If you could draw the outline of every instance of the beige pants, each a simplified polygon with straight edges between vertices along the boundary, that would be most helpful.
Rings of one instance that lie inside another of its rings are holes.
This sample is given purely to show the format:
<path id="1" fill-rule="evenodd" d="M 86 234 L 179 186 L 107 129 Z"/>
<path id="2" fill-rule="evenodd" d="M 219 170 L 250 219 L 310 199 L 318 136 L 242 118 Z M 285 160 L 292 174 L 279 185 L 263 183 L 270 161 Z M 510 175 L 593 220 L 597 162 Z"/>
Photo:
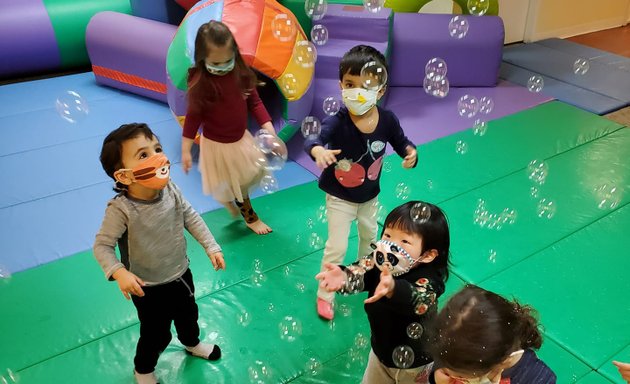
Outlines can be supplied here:
<path id="1" fill-rule="evenodd" d="M 348 246 L 348 238 L 353 220 L 357 220 L 357 225 L 359 241 L 358 258 L 370 254 L 372 250 L 370 243 L 376 241 L 376 237 L 378 228 L 377 217 L 377 198 L 359 204 L 346 201 L 327 194 L 326 197 L 326 202 L 328 226 L 328 238 L 326 242 L 321 269 L 323 272 L 325 263 L 342 264 L 344 260 Z M 327 292 L 320 288 L 318 291 L 318 297 L 330 302 L 334 300 L 334 292 Z"/>
<path id="2" fill-rule="evenodd" d="M 428 379 L 434 363 L 430 363 L 416 368 L 406 369 L 389 368 L 382 364 L 372 349 L 370 351 L 368 363 L 362 380 L 362 384 L 429 384 Z"/>

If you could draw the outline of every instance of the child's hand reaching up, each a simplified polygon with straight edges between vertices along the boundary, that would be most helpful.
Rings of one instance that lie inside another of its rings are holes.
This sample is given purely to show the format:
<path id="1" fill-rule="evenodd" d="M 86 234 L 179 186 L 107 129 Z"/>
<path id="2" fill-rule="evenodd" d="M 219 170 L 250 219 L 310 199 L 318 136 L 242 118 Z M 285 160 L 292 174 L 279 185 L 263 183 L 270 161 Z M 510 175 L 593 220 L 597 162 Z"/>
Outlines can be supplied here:
<path id="1" fill-rule="evenodd" d="M 133 294 L 140 297 L 144 297 L 144 292 L 141 287 L 145 285 L 144 281 L 134 274 L 130 272 L 124 268 L 120 268 L 114 272 L 112 276 L 117 282 L 121 291 L 127 300 L 131 299 L 130 295 Z"/>
<path id="2" fill-rule="evenodd" d="M 330 292 L 335 292 L 341 289 L 346 283 L 347 277 L 345 272 L 337 265 L 327 263 L 323 265 L 325 266 L 326 271 L 318 273 L 315 278 L 320 281 L 320 287 Z"/>
<path id="3" fill-rule="evenodd" d="M 311 153 L 315 160 L 317 165 L 320 169 L 324 169 L 333 164 L 337 162 L 336 155 L 340 154 L 342 150 L 329 150 L 321 146 L 316 146 L 312 148 Z"/>
<path id="4" fill-rule="evenodd" d="M 408 169 L 413 167 L 416 163 L 417 159 L 417 150 L 414 148 L 410 146 L 406 147 L 407 155 L 402 162 L 403 167 Z"/>
<path id="5" fill-rule="evenodd" d="M 208 255 L 213 266 L 215 270 L 215 271 L 221 269 L 225 270 L 225 264 L 224 257 L 223 253 L 219 251 L 219 252 L 212 253 Z"/>
<path id="6" fill-rule="evenodd" d="M 377 301 L 385 296 L 389 298 L 393 295 L 395 285 L 395 281 L 388 268 L 382 270 L 380 277 L 380 281 L 374 292 L 373 296 L 365 300 L 364 303 L 372 303 Z"/>

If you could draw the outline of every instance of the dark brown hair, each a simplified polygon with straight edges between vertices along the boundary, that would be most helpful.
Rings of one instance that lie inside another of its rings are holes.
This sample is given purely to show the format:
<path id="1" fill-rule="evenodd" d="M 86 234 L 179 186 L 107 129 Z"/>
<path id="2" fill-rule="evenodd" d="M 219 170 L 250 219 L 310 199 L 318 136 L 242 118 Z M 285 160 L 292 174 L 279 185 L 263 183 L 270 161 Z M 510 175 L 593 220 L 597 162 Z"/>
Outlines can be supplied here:
<path id="1" fill-rule="evenodd" d="M 540 348 L 542 344 L 542 336 L 539 328 L 536 311 L 531 307 L 522 305 L 515 300 L 510 301 L 494 293 L 473 285 L 468 285 L 449 299 L 434 321 L 433 342 L 430 347 L 434 359 L 442 366 L 460 372 L 475 375 L 481 375 L 486 373 L 509 357 L 511 353 L 519 349 Z"/>
<path id="2" fill-rule="evenodd" d="M 372 61 L 376 61 L 380 64 L 389 72 L 387 61 L 384 55 L 379 51 L 371 46 L 365 45 L 357 45 L 344 54 L 340 62 L 339 69 L 339 80 L 342 81 L 345 74 L 356 76 L 359 76 L 364 65 Z"/>
<path id="3" fill-rule="evenodd" d="M 210 104 L 217 101 L 220 97 L 220 89 L 214 84 L 213 77 L 207 70 L 205 60 L 209 53 L 212 46 L 219 47 L 224 47 L 227 43 L 233 49 L 235 59 L 234 74 L 239 81 L 242 92 L 245 94 L 249 93 L 257 84 L 257 79 L 256 75 L 253 71 L 244 61 L 241 55 L 237 44 L 232 33 L 226 25 L 218 21 L 213 20 L 200 26 L 195 41 L 194 66 L 189 69 L 188 76 L 188 102 L 192 110 L 197 111 L 202 111 L 207 108 Z"/>
<path id="4" fill-rule="evenodd" d="M 106 174 L 110 177 L 115 180 L 114 173 L 123 167 L 122 160 L 122 147 L 124 142 L 140 136 L 143 136 L 150 140 L 154 137 L 158 138 L 145 123 L 133 123 L 122 125 L 118 128 L 107 135 L 103 142 L 100 157 L 101 164 Z M 120 192 L 127 189 L 123 183 L 116 182 L 114 190 Z"/>

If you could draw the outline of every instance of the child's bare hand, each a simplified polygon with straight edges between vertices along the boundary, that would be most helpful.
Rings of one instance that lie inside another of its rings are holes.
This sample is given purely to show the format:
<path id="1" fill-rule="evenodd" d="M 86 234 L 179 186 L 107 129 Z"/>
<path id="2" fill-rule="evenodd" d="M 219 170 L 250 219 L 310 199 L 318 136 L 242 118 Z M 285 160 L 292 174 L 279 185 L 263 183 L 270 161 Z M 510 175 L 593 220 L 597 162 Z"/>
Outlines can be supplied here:
<path id="1" fill-rule="evenodd" d="M 311 153 L 315 159 L 317 165 L 320 169 L 324 169 L 333 164 L 337 162 L 336 155 L 340 154 L 342 150 L 330 150 L 320 146 L 315 146 L 311 151 Z"/>
<path id="2" fill-rule="evenodd" d="M 127 300 L 131 299 L 130 295 L 132 294 L 141 297 L 145 295 L 141 287 L 145 285 L 144 281 L 134 274 L 130 272 L 124 268 L 119 268 L 112 276 L 117 282 L 121 291 Z"/>
<path id="3" fill-rule="evenodd" d="M 412 168 L 415 164 L 417 160 L 417 150 L 414 148 L 408 145 L 407 150 L 407 155 L 402 162 L 403 169 L 404 168 L 408 168 L 406 169 Z"/>
<path id="4" fill-rule="evenodd" d="M 345 285 L 346 281 L 346 273 L 337 265 L 326 263 L 324 265 L 325 271 L 321 272 L 314 277 L 321 282 L 320 283 L 319 286 L 329 292 L 335 292 L 341 289 Z"/>
<path id="5" fill-rule="evenodd" d="M 614 361 L 613 360 L 613 364 L 617 367 L 622 378 L 628 383 L 630 383 L 630 363 L 625 363 Z"/>
<path id="6" fill-rule="evenodd" d="M 365 300 L 364 303 L 372 303 L 377 301 L 385 296 L 391 297 L 394 291 L 395 281 L 388 268 L 384 268 L 380 275 L 380 282 L 376 288 L 373 296 Z"/>
<path id="7" fill-rule="evenodd" d="M 225 264 L 224 257 L 223 253 L 219 251 L 208 255 L 213 266 L 215 270 L 219 270 L 220 269 L 225 270 Z"/>
<path id="8" fill-rule="evenodd" d="M 435 383 L 438 384 L 459 384 L 459 381 L 456 380 L 447 375 L 442 368 L 435 370 L 434 375 Z"/>
<path id="9" fill-rule="evenodd" d="M 192 156 L 190 151 L 186 152 L 182 152 L 182 157 L 181 162 L 184 173 L 186 173 L 187 174 L 192 167 Z"/>

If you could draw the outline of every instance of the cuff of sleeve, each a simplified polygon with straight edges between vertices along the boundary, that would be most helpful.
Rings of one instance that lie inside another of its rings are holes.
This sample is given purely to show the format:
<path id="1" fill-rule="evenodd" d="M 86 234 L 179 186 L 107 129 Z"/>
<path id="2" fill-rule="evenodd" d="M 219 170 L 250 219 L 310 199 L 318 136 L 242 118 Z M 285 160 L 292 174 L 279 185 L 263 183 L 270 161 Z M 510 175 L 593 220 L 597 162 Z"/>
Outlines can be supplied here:
<path id="1" fill-rule="evenodd" d="M 116 263 L 118 264 L 114 264 L 108 271 L 106 271 L 105 275 L 107 279 L 107 280 L 112 281 L 114 280 L 113 275 L 116 271 L 122 268 L 126 268 L 125 267 L 122 263 Z"/>
<path id="2" fill-rule="evenodd" d="M 222 252 L 222 251 L 221 247 L 217 247 L 219 246 L 215 247 L 207 248 L 206 251 L 208 255 L 213 254 L 218 252 Z"/>

